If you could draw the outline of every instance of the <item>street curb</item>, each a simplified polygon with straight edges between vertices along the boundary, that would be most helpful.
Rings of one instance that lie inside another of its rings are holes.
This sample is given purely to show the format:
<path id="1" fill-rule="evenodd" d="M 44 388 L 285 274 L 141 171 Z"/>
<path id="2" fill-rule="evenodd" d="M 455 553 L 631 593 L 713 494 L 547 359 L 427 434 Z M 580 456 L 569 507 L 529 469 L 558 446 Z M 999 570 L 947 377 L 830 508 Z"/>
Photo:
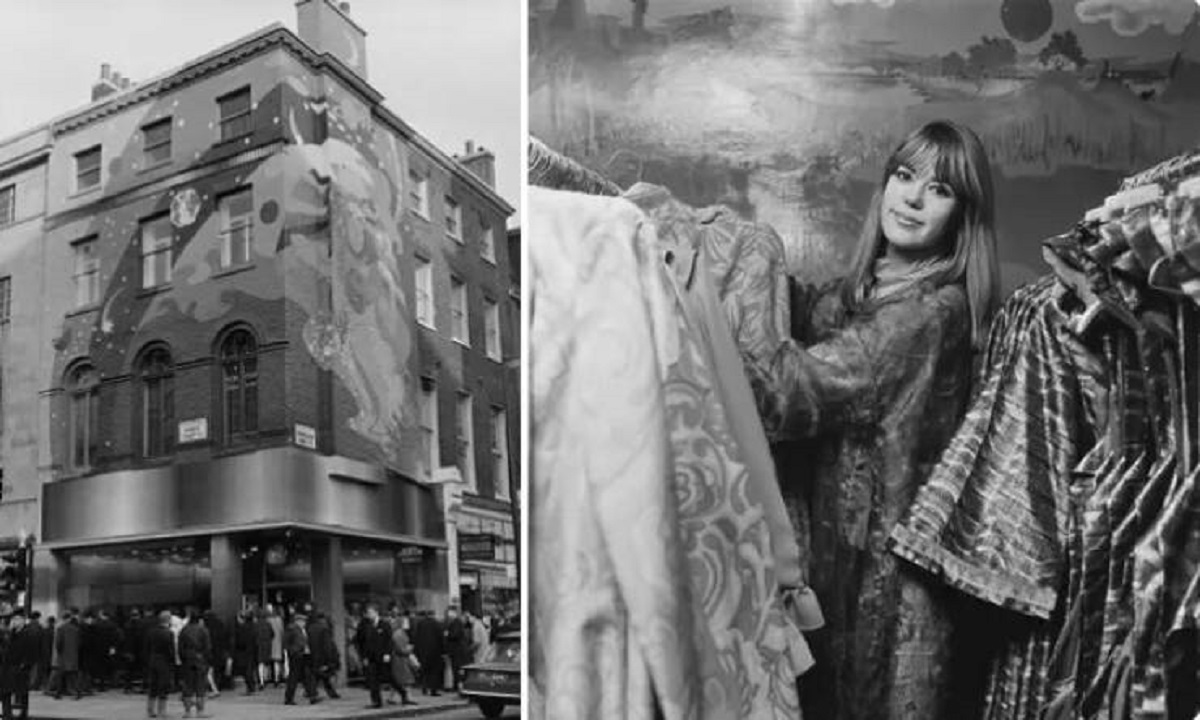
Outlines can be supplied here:
<path id="1" fill-rule="evenodd" d="M 394 718 L 405 718 L 426 716 L 466 708 L 473 704 L 465 699 L 434 705 L 404 708 L 399 706 L 365 710 L 351 714 L 342 714 L 308 718 L 304 720 L 390 720 Z M 91 719 L 55 714 L 53 715 L 30 715 L 30 720 L 89 720 Z M 219 720 L 230 717 L 223 713 L 212 712 L 214 720 Z M 177 714 L 170 716 L 178 720 L 182 719 L 182 714 Z"/>

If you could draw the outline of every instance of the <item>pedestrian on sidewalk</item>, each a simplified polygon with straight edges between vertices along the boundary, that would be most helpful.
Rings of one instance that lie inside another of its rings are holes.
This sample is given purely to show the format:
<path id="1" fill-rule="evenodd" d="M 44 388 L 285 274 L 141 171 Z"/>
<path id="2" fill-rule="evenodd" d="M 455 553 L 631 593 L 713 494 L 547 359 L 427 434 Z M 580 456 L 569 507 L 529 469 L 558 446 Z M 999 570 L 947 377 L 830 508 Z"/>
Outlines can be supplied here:
<path id="1" fill-rule="evenodd" d="M 392 630 L 388 623 L 380 619 L 378 605 L 368 602 L 363 619 L 358 624 L 354 642 L 357 648 L 362 665 L 362 669 L 370 694 L 371 708 L 382 708 L 381 684 L 388 682 L 388 675 L 390 671 Z"/>
<path id="2" fill-rule="evenodd" d="M 444 688 L 444 677 L 445 667 L 444 663 L 445 647 L 444 629 L 441 624 L 433 615 L 432 611 L 424 610 L 417 621 L 412 638 L 416 654 L 421 667 L 423 694 L 438 696 Z"/>
<path id="3" fill-rule="evenodd" d="M 244 678 L 246 686 L 246 695 L 253 695 L 258 689 L 260 684 L 259 677 L 258 640 L 253 614 L 249 609 L 238 614 L 234 632 L 234 675 L 240 675 Z"/>
<path id="4" fill-rule="evenodd" d="M 58 628 L 55 643 L 61 677 L 55 691 L 54 699 L 61 699 L 64 688 L 69 692 L 73 691 L 76 700 L 82 699 L 83 691 L 79 676 L 80 668 L 81 630 L 77 620 L 79 613 L 78 608 L 70 608 Z"/>
<path id="5" fill-rule="evenodd" d="M 445 629 L 445 653 L 449 658 L 452 671 L 452 690 L 458 693 L 461 671 L 462 667 L 470 663 L 470 648 L 472 641 L 470 626 L 459 616 L 457 607 L 451 605 L 447 611 Z"/>
<path id="6" fill-rule="evenodd" d="M 267 604 L 266 619 L 272 630 L 272 637 L 269 654 L 272 667 L 272 680 L 277 687 L 287 676 L 286 670 L 284 666 L 285 656 L 283 649 L 284 623 L 277 608 L 273 605 Z"/>
<path id="7" fill-rule="evenodd" d="M 391 646 L 392 653 L 390 665 L 393 694 L 399 693 L 401 705 L 417 705 L 409 697 L 407 688 L 416 684 L 415 671 L 419 666 L 419 662 L 415 657 L 414 650 L 406 630 L 398 623 L 392 633 Z M 397 704 L 393 698 L 388 699 L 389 704 Z"/>
<path id="8" fill-rule="evenodd" d="M 27 624 L 23 608 L 17 608 L 8 620 L 7 639 L 0 639 L 0 704 L 3 710 L 3 720 L 14 720 L 14 709 L 18 720 L 26 720 L 29 716 L 29 682 L 40 652 L 40 641 L 37 629 L 31 624 Z"/>
<path id="9" fill-rule="evenodd" d="M 158 614 L 158 624 L 146 633 L 145 644 L 142 655 L 145 659 L 145 684 L 148 696 L 147 705 L 148 718 L 165 718 L 168 698 L 173 684 L 172 669 L 174 665 L 175 651 L 174 637 L 170 629 L 172 617 L 170 612 L 164 610 Z"/>
<path id="10" fill-rule="evenodd" d="M 285 630 L 283 644 L 289 668 L 286 686 L 284 704 L 295 705 L 295 693 L 298 684 L 303 683 L 306 696 L 311 705 L 321 702 L 316 690 L 313 668 L 313 650 L 307 630 L 307 616 L 302 612 L 298 612 L 293 615 L 292 622 Z"/>
<path id="11" fill-rule="evenodd" d="M 323 687 L 329 698 L 334 699 L 340 699 L 340 695 L 333 686 L 333 680 L 341 666 L 341 658 L 327 617 L 324 612 L 316 611 L 312 623 L 309 628 L 309 636 L 312 649 L 312 658 L 313 670 L 317 683 Z"/>
<path id="12" fill-rule="evenodd" d="M 43 656 L 46 660 L 49 671 L 45 687 L 45 695 L 51 696 L 55 694 L 61 683 L 61 674 L 56 643 L 59 625 L 54 615 L 48 618 L 46 631 L 42 638 L 43 646 Z"/>
<path id="13" fill-rule="evenodd" d="M 259 661 L 259 677 L 261 687 L 265 687 L 268 682 L 278 686 L 278 679 L 273 673 L 272 650 L 274 639 L 274 629 L 268 621 L 265 611 L 258 609 L 255 614 L 255 623 L 257 643 L 257 657 Z"/>
<path id="14" fill-rule="evenodd" d="M 211 637 L 198 610 L 191 608 L 188 612 L 188 624 L 180 631 L 178 641 L 179 655 L 182 674 L 182 699 L 185 711 L 183 718 L 192 717 L 193 707 L 196 712 L 196 717 L 211 717 L 204 712 L 208 688 L 208 674 L 212 660 L 212 646 Z"/>

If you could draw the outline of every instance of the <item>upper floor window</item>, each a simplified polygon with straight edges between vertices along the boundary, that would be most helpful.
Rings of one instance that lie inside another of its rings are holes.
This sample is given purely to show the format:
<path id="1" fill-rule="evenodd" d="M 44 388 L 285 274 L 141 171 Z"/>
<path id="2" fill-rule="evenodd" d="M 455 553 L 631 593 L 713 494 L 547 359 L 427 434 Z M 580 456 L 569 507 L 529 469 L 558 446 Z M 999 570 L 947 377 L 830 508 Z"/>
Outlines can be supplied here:
<path id="1" fill-rule="evenodd" d="M 499 304 L 490 300 L 485 300 L 485 314 L 486 352 L 489 358 L 498 361 L 502 361 L 502 353 Z"/>
<path id="2" fill-rule="evenodd" d="M 427 462 L 430 474 L 439 467 L 439 422 L 437 384 L 429 378 L 422 378 L 420 393 L 420 425 L 427 454 Z"/>
<path id="3" fill-rule="evenodd" d="M 67 386 L 69 406 L 68 419 L 68 467 L 72 469 L 84 469 L 90 467 L 95 460 L 98 443 L 98 397 L 99 375 L 91 365 L 81 364 L 71 371 L 67 380 Z"/>
<path id="4" fill-rule="evenodd" d="M 0 225 L 8 224 L 14 221 L 15 217 L 15 185 L 9 185 L 4 187 L 0 187 Z"/>
<path id="5" fill-rule="evenodd" d="M 12 304 L 11 292 L 12 284 L 10 275 L 0 279 L 0 326 L 5 326 L 9 324 L 11 320 L 11 302 Z"/>
<path id="6" fill-rule="evenodd" d="M 222 241 L 221 247 L 222 251 L 221 260 L 223 268 L 249 263 L 252 237 L 253 202 L 251 189 L 245 188 L 223 196 L 219 199 L 222 227 L 221 231 Z"/>
<path id="7" fill-rule="evenodd" d="M 493 461 L 493 481 L 495 498 L 507 501 L 511 499 L 508 459 L 507 423 L 506 414 L 503 408 L 493 406 L 491 410 L 491 450 Z"/>
<path id="8" fill-rule="evenodd" d="M 101 161 L 102 157 L 100 144 L 75 154 L 76 172 L 76 191 L 82 191 L 99 185 L 101 181 Z"/>
<path id="9" fill-rule="evenodd" d="M 409 175 L 409 192 L 414 211 L 421 216 L 428 219 L 429 215 L 428 182 L 428 178 L 424 175 L 414 170 L 410 170 Z"/>
<path id="10" fill-rule="evenodd" d="M 461 242 L 462 238 L 462 217 L 461 208 L 457 201 L 447 195 L 444 199 L 445 207 L 445 223 L 446 233 L 452 238 Z"/>
<path id="11" fill-rule="evenodd" d="M 159 457 L 170 453 L 173 446 L 174 430 L 173 373 L 170 352 L 164 348 L 156 348 L 145 354 L 140 367 L 142 386 L 142 418 L 143 452 L 145 457 Z"/>
<path id="12" fill-rule="evenodd" d="M 470 345 L 469 334 L 469 322 L 467 304 L 467 292 L 465 283 L 458 279 L 451 277 L 451 296 L 450 300 L 451 320 L 451 333 L 452 339 L 466 345 Z"/>
<path id="13" fill-rule="evenodd" d="M 434 298 L 432 267 L 432 262 L 419 257 L 416 259 L 417 265 L 415 273 L 416 313 L 417 321 L 430 328 L 435 327 Z"/>
<path id="14" fill-rule="evenodd" d="M 252 131 L 250 87 L 246 87 L 218 98 L 220 125 L 220 140 L 224 141 L 240 137 L 248 134 Z"/>
<path id="15" fill-rule="evenodd" d="M 485 225 L 481 237 L 481 256 L 486 260 L 494 264 L 496 263 L 494 229 L 489 225 Z"/>
<path id="16" fill-rule="evenodd" d="M 221 346 L 222 390 L 222 414 L 224 438 L 227 442 L 243 438 L 258 431 L 257 364 L 258 353 L 256 341 L 249 331 L 240 329 L 232 332 L 226 337 Z"/>
<path id="17" fill-rule="evenodd" d="M 143 140 L 143 154 L 144 162 L 148 167 L 169 161 L 171 154 L 171 144 L 172 118 L 168 117 L 143 126 L 142 130 Z"/>
<path id="18" fill-rule="evenodd" d="M 76 242 L 73 246 L 74 256 L 74 264 L 75 302 L 76 307 L 86 307 L 99 302 L 99 277 L 100 261 L 97 251 L 97 242 L 94 237 Z"/>
<path id="19" fill-rule="evenodd" d="M 467 490 L 473 493 L 477 492 L 475 476 L 475 466 L 473 446 L 473 403 L 471 394 L 459 392 L 458 396 L 457 411 L 457 427 L 458 465 Z"/>
<path id="20" fill-rule="evenodd" d="M 142 288 L 150 288 L 169 283 L 172 278 L 173 250 L 173 233 L 169 216 L 163 215 L 156 218 L 142 221 L 140 228 L 141 236 L 142 266 Z"/>

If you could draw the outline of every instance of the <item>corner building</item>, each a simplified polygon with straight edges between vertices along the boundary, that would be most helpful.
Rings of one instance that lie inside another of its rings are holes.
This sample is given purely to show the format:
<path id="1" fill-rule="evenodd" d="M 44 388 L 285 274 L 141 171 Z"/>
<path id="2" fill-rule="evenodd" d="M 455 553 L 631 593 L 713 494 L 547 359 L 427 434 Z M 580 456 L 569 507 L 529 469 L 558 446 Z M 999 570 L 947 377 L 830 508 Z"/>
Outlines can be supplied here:
<path id="1" fill-rule="evenodd" d="M 0 352 L 3 386 L 1 526 L 34 538 L 33 605 L 53 613 L 67 607 L 206 604 L 227 618 L 247 603 L 312 601 L 331 612 L 340 642 L 345 608 L 354 601 L 393 600 L 440 611 L 463 591 L 443 487 L 431 483 L 448 466 L 464 479 L 460 512 L 489 518 L 496 572 L 514 552 L 511 520 L 505 525 L 518 423 L 506 365 L 519 348 L 505 221 L 513 209 L 494 192 L 493 157 L 482 148 L 451 158 L 390 112 L 366 80 L 364 32 L 341 7 L 326 0 L 300 0 L 298 34 L 274 25 L 147 82 L 132 85 L 105 67 L 91 104 L 0 143 Z M 478 592 L 468 599 L 480 610 L 487 597 Z"/>

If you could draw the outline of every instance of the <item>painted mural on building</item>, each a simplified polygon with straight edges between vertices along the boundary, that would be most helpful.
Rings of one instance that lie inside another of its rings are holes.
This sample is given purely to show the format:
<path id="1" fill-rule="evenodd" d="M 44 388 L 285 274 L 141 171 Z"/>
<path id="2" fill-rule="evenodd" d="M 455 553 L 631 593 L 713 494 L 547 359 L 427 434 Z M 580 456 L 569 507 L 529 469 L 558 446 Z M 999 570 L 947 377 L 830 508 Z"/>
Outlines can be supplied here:
<path id="1" fill-rule="evenodd" d="M 846 259 L 885 157 L 906 132 L 927 120 L 944 116 L 976 128 L 990 150 L 996 176 L 1000 241 L 1006 290 L 1042 272 L 1039 241 L 1067 227 L 1114 190 L 1125 175 L 1200 144 L 1200 11 L 1192 0 L 543 0 L 531 7 L 530 126 L 532 134 L 626 187 L 639 179 L 661 183 L 692 204 L 726 203 L 745 215 L 772 223 L 789 244 L 789 262 L 799 275 L 828 273 Z"/>
<path id="2" fill-rule="evenodd" d="M 205 168 L 248 151 L 230 170 L 201 173 L 143 201 L 92 212 L 85 225 L 67 230 L 72 237 L 95 235 L 100 241 L 124 244 L 118 260 L 101 263 L 99 310 L 65 318 L 55 343 L 57 373 L 65 372 L 72 361 L 87 357 L 105 378 L 127 374 L 145 338 L 187 335 L 188 328 L 234 321 L 245 315 L 274 317 L 279 326 L 258 330 L 304 348 L 319 367 L 330 372 L 353 399 L 358 412 L 343 422 L 378 451 L 376 460 L 413 477 L 424 476 L 424 439 L 418 431 L 412 366 L 414 352 L 411 279 L 403 280 L 412 229 L 402 207 L 402 178 L 407 178 L 408 157 L 395 136 L 372 119 L 368 106 L 334 83 L 305 72 L 287 55 L 276 54 L 253 70 L 252 134 L 231 146 L 219 143 L 187 160 L 188 167 Z M 139 222 L 162 212 L 170 219 L 174 245 L 170 286 L 159 293 L 141 287 L 142 249 Z M 238 188 L 250 188 L 252 232 L 246 259 L 230 268 L 222 199 Z M 133 133 L 110 165 L 110 177 L 139 172 L 144 146 L 140 133 Z M 163 117 L 176 117 L 178 133 L 189 130 L 175 114 L 178 100 L 166 99 L 139 107 L 136 127 Z M 224 290 L 214 292 L 214 282 L 235 272 L 239 277 Z M 211 139 L 213 125 L 196 129 Z M 283 326 L 300 317 L 298 331 Z M 267 144 L 256 157 L 252 149 Z"/>

